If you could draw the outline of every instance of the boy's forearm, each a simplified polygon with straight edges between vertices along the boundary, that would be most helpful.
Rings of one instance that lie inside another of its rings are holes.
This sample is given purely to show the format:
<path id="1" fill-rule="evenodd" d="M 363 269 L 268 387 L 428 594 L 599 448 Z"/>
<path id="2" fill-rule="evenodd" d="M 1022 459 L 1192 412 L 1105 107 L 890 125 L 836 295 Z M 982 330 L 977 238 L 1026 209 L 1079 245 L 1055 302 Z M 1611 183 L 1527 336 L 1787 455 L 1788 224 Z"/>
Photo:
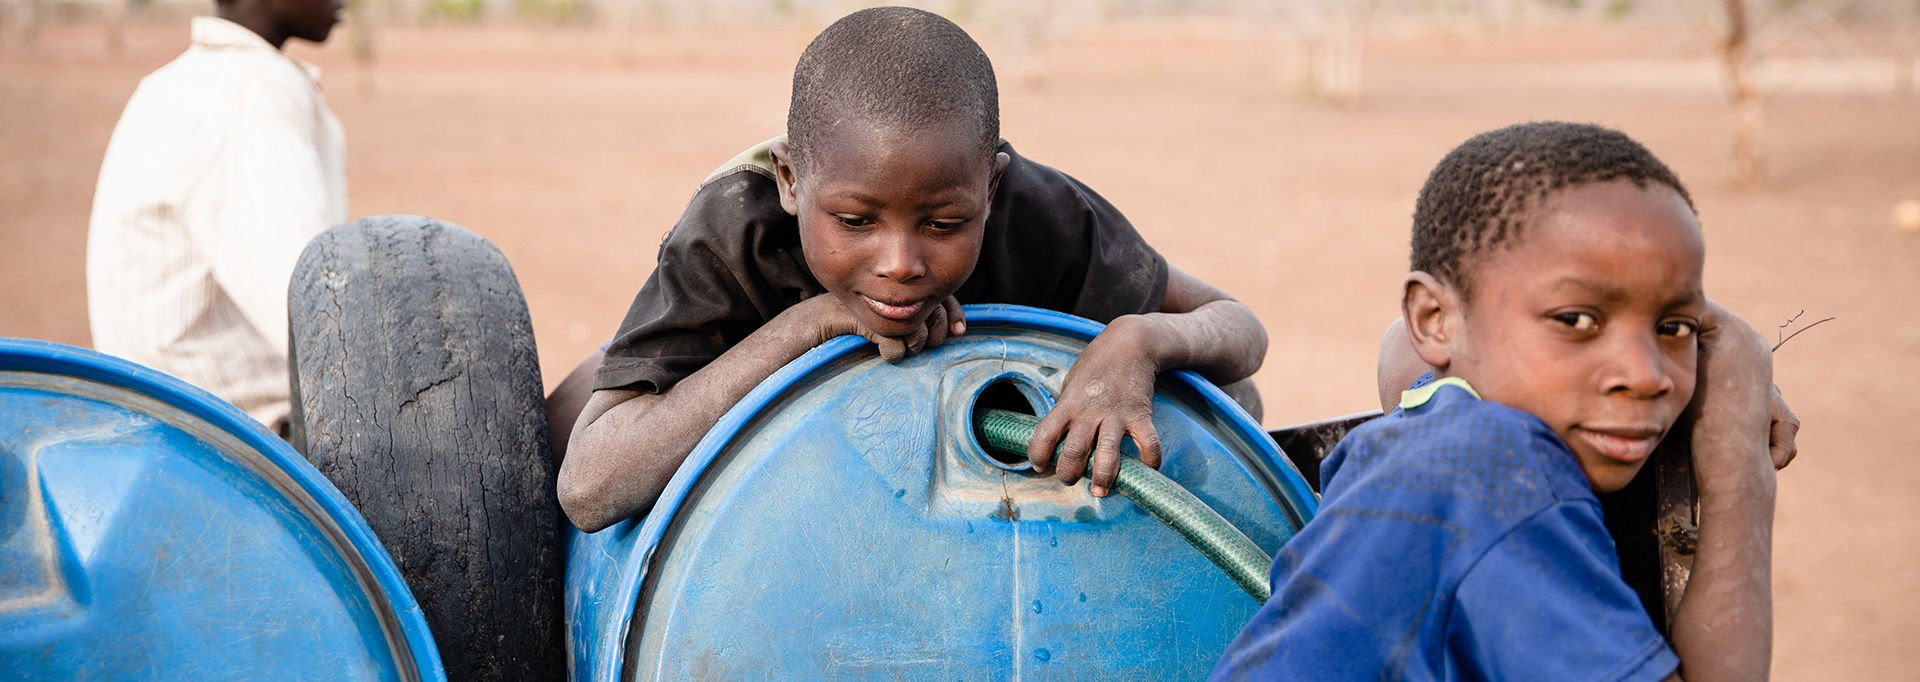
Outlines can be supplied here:
<path id="1" fill-rule="evenodd" d="M 1716 328 L 1702 335 L 1701 372 L 1695 396 L 1698 403 L 1691 435 L 1699 497 L 1699 542 L 1690 579 L 1670 630 L 1687 680 L 1765 680 L 1771 661 L 1771 534 L 1775 496 L 1775 477 L 1768 446 L 1771 398 L 1771 358 L 1765 340 L 1743 323 L 1716 306 L 1709 318 Z"/>
<path id="2" fill-rule="evenodd" d="M 1699 543 L 1690 579 L 1671 628 L 1674 647 L 1682 662 L 1682 672 L 1687 680 L 1766 680 L 1770 659 L 1772 613 L 1770 588 L 1771 534 L 1775 496 L 1774 472 L 1770 466 L 1751 466 L 1700 480 Z M 1694 439 L 1696 460 L 1715 457 L 1762 462 L 1769 461 L 1764 428 L 1753 433 L 1719 434 Z"/>
<path id="3" fill-rule="evenodd" d="M 558 494 L 564 511 L 577 527 L 592 533 L 650 507 L 684 459 L 726 411 L 771 374 L 818 343 L 818 332 L 802 315 L 782 314 L 661 395 L 634 395 L 609 406 L 590 406 L 577 427 L 559 475 Z"/>
<path id="4" fill-rule="evenodd" d="M 1261 366 L 1267 350 L 1268 338 L 1264 328 L 1248 307 L 1232 298 L 1208 302 L 1187 313 L 1152 313 L 1140 316 L 1150 330 L 1151 340 L 1145 345 L 1160 370 L 1183 369 L 1195 371 L 1217 384 L 1226 385 L 1250 377 Z"/>

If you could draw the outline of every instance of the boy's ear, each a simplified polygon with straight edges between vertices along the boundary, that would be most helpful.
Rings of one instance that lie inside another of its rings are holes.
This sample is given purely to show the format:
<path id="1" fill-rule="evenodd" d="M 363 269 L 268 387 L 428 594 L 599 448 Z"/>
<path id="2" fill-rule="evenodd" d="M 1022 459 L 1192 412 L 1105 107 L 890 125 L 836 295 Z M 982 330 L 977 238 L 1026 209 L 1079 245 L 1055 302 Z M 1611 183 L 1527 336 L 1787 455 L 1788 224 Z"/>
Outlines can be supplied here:
<path id="1" fill-rule="evenodd" d="M 1423 271 L 1413 271 L 1406 277 L 1403 290 L 1402 311 L 1407 331 L 1415 351 L 1427 365 L 1443 371 L 1450 365 L 1455 345 L 1460 339 L 1463 331 L 1463 302 L 1457 290 L 1441 282 L 1431 274 Z"/>
<path id="2" fill-rule="evenodd" d="M 781 139 L 772 143 L 769 149 L 782 208 L 791 215 L 798 215 L 798 208 L 795 190 L 796 174 L 787 140 Z"/>
<path id="3" fill-rule="evenodd" d="M 1004 173 L 1010 162 L 1010 156 L 1004 152 L 996 152 L 992 161 L 992 167 L 989 184 L 988 201 L 990 205 L 997 192 L 998 185 Z"/>

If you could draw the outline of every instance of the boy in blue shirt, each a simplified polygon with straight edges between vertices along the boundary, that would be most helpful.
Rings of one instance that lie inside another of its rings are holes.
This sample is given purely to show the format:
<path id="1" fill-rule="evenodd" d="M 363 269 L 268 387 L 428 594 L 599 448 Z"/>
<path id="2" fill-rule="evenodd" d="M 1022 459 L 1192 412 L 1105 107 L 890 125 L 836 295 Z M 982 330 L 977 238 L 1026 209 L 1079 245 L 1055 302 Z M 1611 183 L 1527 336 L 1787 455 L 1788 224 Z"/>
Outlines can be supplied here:
<path id="1" fill-rule="evenodd" d="M 1272 597 L 1230 647 L 1214 678 L 1651 680 L 1666 679 L 1765 679 L 1770 652 L 1770 535 L 1775 481 L 1768 445 L 1771 386 L 1770 350 L 1756 332 L 1703 297 L 1703 241 L 1688 194 L 1671 171 L 1643 147 L 1619 132 L 1586 125 L 1535 122 L 1481 134 L 1452 151 L 1431 174 L 1415 207 L 1412 271 L 1404 284 L 1402 308 L 1410 345 L 1433 372 L 1404 393 L 1397 411 L 1351 432 L 1323 464 L 1324 495 L 1319 515 L 1275 557 Z M 1689 588 L 1673 620 L 1670 648 L 1623 580 L 1595 493 L 1624 488 L 1682 414 L 1689 412 L 1700 504 L 1700 543 Z"/>
<path id="2" fill-rule="evenodd" d="M 647 509 L 700 438 L 748 391 L 806 350 L 842 334 L 861 334 L 891 361 L 965 333 L 961 303 L 1016 303 L 1067 312 L 1108 324 L 1069 369 L 1056 404 L 1035 430 L 1029 458 L 1068 485 L 1086 476 L 1096 497 L 1109 493 L 1119 467 L 1119 443 L 1131 437 L 1147 465 L 1158 466 L 1160 453 L 1150 414 L 1155 377 L 1163 369 L 1190 368 L 1221 384 L 1258 415 L 1257 397 L 1246 380 L 1264 360 L 1266 333 L 1247 307 L 1164 260 L 1113 206 L 1076 179 L 1024 157 L 1000 137 L 997 86 L 986 54 L 959 26 L 922 10 L 894 7 L 857 11 L 829 27 L 805 49 L 795 69 L 786 135 L 749 150 L 708 177 L 661 248 L 659 260 L 598 367 L 589 399 L 571 379 L 549 401 L 554 429 L 573 427 L 558 476 L 558 500 L 574 525 L 591 533 Z"/>

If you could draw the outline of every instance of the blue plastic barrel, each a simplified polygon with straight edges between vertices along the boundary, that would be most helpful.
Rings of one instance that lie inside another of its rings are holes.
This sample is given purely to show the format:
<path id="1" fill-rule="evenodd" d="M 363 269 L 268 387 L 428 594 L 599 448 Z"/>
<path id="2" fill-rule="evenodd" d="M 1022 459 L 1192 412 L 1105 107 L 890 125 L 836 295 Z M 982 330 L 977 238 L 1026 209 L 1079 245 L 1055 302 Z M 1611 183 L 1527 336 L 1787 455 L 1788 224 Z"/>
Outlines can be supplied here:
<path id="1" fill-rule="evenodd" d="M 0 339 L 0 680 L 412 680 L 445 678 L 426 623 L 388 555 L 349 503 L 294 450 L 232 406 L 187 384 L 128 362 L 86 350 L 38 341 Z"/>
<path id="2" fill-rule="evenodd" d="M 968 307 L 969 334 L 898 363 L 884 363 L 859 339 L 846 336 L 815 349 L 773 375 L 724 416 L 675 475 L 651 513 L 591 535 L 571 534 L 567 600 L 575 679 L 1061 678 L 1194 679 L 1203 678 L 1258 604 L 1180 537 L 1123 497 L 1093 498 L 1084 484 L 1068 488 L 983 452 L 969 424 L 982 401 L 1045 412 L 1097 324 L 1058 313 L 998 305 Z M 1191 490 L 1271 553 L 1314 513 L 1316 502 L 1305 482 L 1259 426 L 1215 387 L 1188 372 L 1164 377 L 1154 400 L 1155 424 L 1164 445 L 1161 471 Z"/>

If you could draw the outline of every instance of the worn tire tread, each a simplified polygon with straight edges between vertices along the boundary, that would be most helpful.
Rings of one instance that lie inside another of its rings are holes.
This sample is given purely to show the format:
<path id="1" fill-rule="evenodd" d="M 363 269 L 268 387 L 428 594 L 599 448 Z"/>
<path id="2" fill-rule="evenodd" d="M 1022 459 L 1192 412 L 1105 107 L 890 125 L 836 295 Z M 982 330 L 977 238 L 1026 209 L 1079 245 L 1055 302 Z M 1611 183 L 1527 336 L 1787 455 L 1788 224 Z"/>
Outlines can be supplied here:
<path id="1" fill-rule="evenodd" d="M 507 259 L 492 244 L 457 226 L 417 216 L 381 216 L 345 223 L 316 238 L 298 261 L 290 289 L 290 354 L 295 407 L 292 425 L 295 446 L 357 506 L 393 558 L 428 620 L 450 680 L 557 680 L 565 676 L 560 528 L 541 382 L 529 315 Z"/>

